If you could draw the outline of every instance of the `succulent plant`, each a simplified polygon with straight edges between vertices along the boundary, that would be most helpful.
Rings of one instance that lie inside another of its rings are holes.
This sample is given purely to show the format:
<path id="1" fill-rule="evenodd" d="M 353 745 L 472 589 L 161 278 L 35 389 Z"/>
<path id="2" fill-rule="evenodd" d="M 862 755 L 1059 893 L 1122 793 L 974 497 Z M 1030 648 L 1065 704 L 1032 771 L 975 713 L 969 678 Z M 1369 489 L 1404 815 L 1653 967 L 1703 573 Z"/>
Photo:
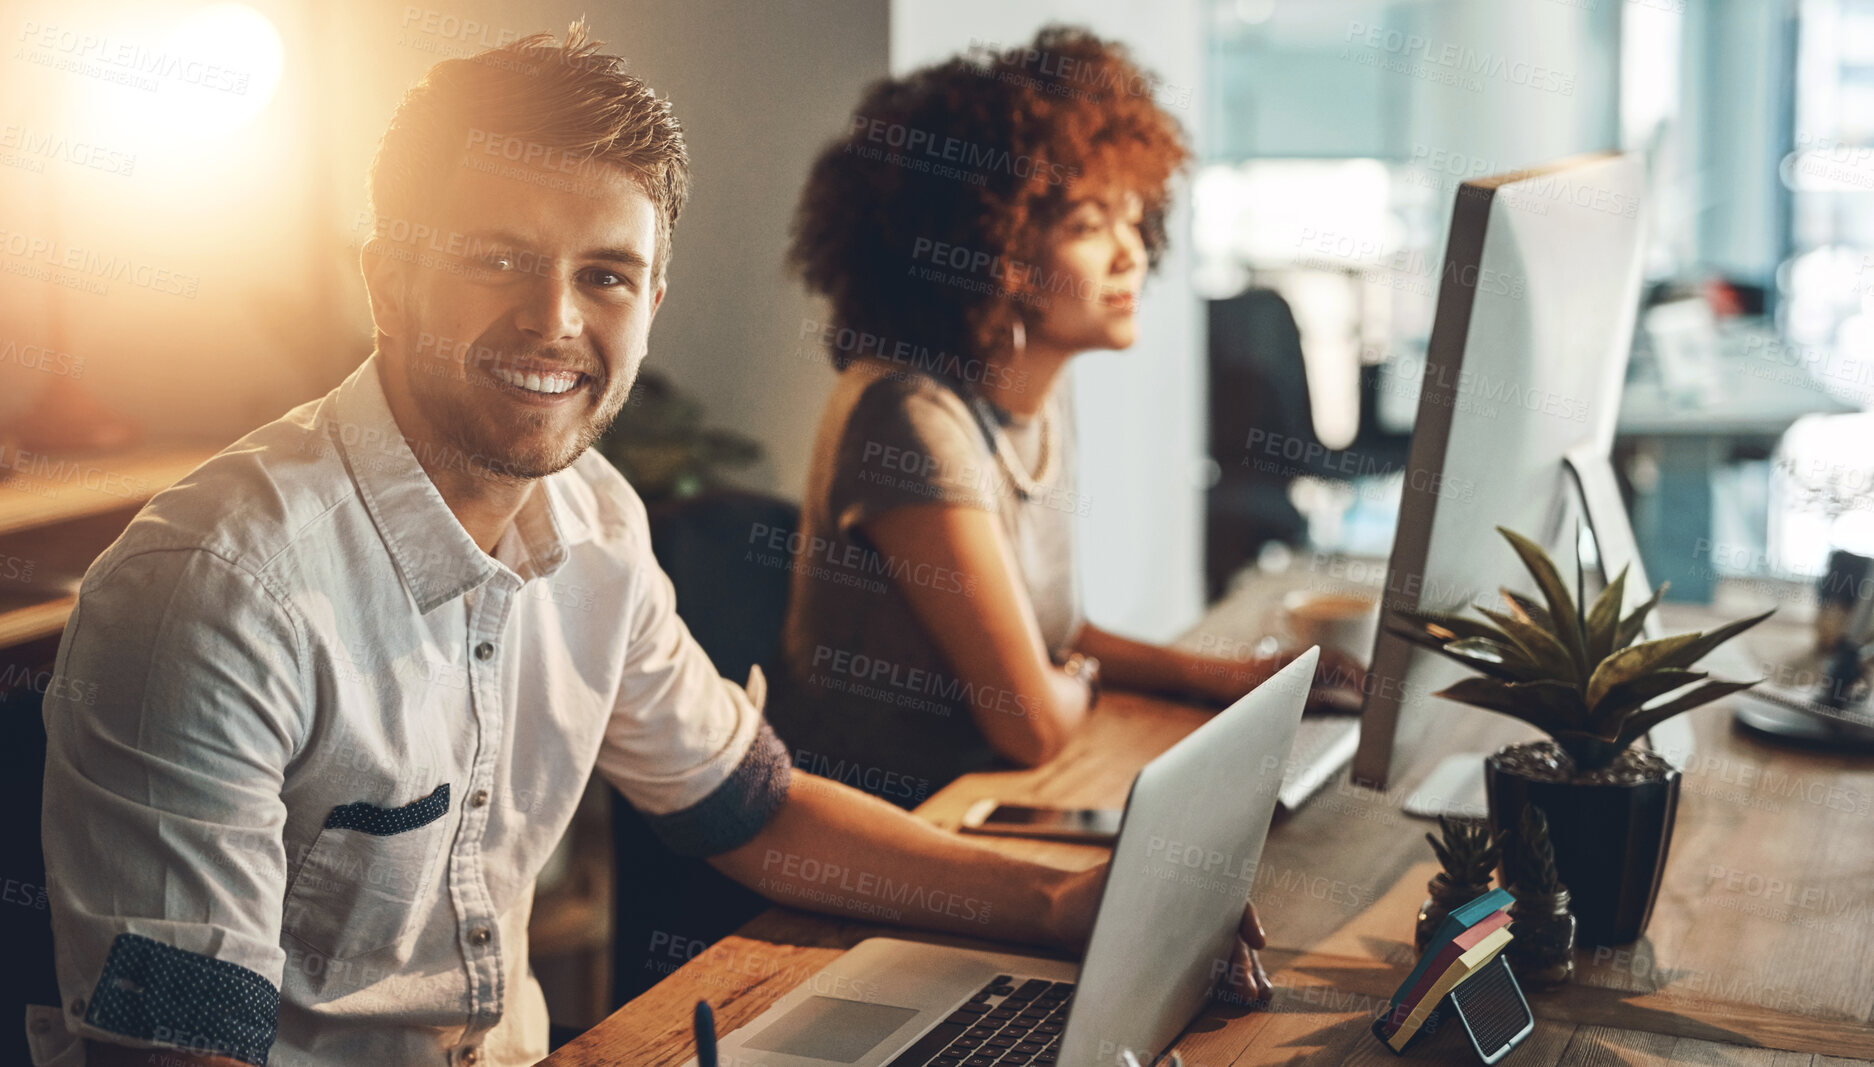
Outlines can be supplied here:
<path id="1" fill-rule="evenodd" d="M 1708 652 L 1770 616 L 1770 611 L 1706 631 L 1638 642 L 1645 621 L 1668 587 L 1663 583 L 1647 601 L 1622 617 L 1627 571 L 1625 567 L 1588 607 L 1570 593 L 1554 563 L 1537 543 L 1498 526 L 1536 582 L 1541 603 L 1504 588 L 1505 612 L 1478 607 L 1483 620 L 1437 611 L 1394 611 L 1391 632 L 1480 672 L 1440 691 L 1436 695 L 1517 718 L 1549 734 L 1582 772 L 1605 768 L 1648 730 L 1673 716 L 1758 683 L 1718 680 L 1692 666 Z M 1577 592 L 1581 592 L 1581 565 L 1577 558 Z"/>
<path id="2" fill-rule="evenodd" d="M 1516 892 L 1552 896 L 1561 888 L 1545 814 L 1536 804 L 1527 804 L 1523 809 L 1518 830 L 1505 841 L 1503 854 L 1505 883 Z"/>
<path id="3" fill-rule="evenodd" d="M 1462 818 L 1452 819 L 1440 816 L 1439 820 L 1443 841 L 1428 832 L 1425 836 L 1441 863 L 1446 880 L 1455 886 L 1470 886 L 1487 885 L 1498 862 L 1502 838 L 1492 834 L 1487 820 Z"/>

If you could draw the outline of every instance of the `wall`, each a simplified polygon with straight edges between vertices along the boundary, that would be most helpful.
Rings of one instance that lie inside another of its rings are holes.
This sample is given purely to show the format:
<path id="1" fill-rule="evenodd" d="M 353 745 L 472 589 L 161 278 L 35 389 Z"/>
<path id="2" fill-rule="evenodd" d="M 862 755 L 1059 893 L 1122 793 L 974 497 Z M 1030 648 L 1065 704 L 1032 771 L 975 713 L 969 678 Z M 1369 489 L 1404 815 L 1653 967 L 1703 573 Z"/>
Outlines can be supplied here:
<path id="1" fill-rule="evenodd" d="M 369 351 L 369 323 L 357 252 L 370 230 L 364 177 L 400 95 L 432 65 L 588 15 L 592 30 L 674 105 L 689 134 L 695 194 L 677 229 L 669 292 L 651 336 L 651 360 L 705 405 L 706 417 L 757 438 L 769 455 L 744 481 L 795 499 L 803 489 L 814 427 L 834 374 L 809 334 L 824 313 L 782 266 L 793 207 L 814 154 L 842 132 L 867 82 L 965 48 L 973 37 L 1018 42 L 1049 18 L 1076 19 L 1127 41 L 1184 95 L 1180 119 L 1197 124 L 1201 62 L 1197 1 L 893 3 L 889 0 L 617 0 L 595 10 L 581 0 L 404 2 L 252 0 L 280 30 L 285 68 L 278 98 L 251 123 L 227 137 L 195 142 L 126 123 L 99 132 L 77 119 L 46 132 L 91 138 L 139 156 L 134 180 L 81 170 L 54 176 L 0 168 L 0 228 L 167 267 L 200 281 L 186 300 L 119 284 L 106 296 L 8 275 L 0 281 L 0 312 L 20 339 L 88 358 L 87 386 L 142 419 L 155 437 L 192 435 L 221 444 L 332 386 Z M 1092 615 L 1112 628 L 1163 638 L 1190 621 L 1199 607 L 1201 335 L 1185 249 L 1177 249 L 1140 306 L 1144 340 L 1130 352 L 1087 356 L 1074 372 L 1090 514 L 1083 529 L 1085 586 Z M 115 36 L 160 35 L 190 0 L 166 0 L 133 13 L 109 0 L 29 4 L 25 17 Z M 19 100 L 43 86 L 94 88 L 42 65 L 9 64 L 3 85 Z M 101 113 L 123 120 L 126 89 Z M 47 204 L 54 180 L 65 202 Z"/>

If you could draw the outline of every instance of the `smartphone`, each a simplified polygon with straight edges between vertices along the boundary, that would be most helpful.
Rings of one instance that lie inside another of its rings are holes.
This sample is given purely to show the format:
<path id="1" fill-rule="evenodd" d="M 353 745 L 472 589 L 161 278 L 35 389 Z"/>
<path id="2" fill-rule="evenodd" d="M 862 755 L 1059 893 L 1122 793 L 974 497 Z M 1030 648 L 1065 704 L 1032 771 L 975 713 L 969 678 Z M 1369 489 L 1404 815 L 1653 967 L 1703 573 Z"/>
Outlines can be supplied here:
<path id="1" fill-rule="evenodd" d="M 1116 809 L 1066 809 L 1009 804 L 985 798 L 973 804 L 962 817 L 961 830 L 966 833 L 1036 838 L 1077 843 L 1111 845 L 1116 841 L 1123 811 Z"/>

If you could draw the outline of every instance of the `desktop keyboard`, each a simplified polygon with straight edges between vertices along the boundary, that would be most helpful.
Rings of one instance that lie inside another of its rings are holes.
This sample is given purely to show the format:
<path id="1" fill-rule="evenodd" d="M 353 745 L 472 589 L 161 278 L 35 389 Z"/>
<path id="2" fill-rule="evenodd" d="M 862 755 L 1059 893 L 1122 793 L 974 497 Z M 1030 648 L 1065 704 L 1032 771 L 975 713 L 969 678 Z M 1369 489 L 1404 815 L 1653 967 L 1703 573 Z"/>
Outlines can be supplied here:
<path id="1" fill-rule="evenodd" d="M 959 1006 L 951 1015 L 890 1062 L 886 1067 L 1023 1067 L 1055 1064 L 1075 984 L 1000 975 Z"/>
<path id="2" fill-rule="evenodd" d="M 1278 794 L 1278 802 L 1284 810 L 1293 812 L 1352 761 L 1359 742 L 1360 717 L 1336 714 L 1308 714 L 1298 724 L 1289 758 L 1285 763 L 1284 778 Z"/>

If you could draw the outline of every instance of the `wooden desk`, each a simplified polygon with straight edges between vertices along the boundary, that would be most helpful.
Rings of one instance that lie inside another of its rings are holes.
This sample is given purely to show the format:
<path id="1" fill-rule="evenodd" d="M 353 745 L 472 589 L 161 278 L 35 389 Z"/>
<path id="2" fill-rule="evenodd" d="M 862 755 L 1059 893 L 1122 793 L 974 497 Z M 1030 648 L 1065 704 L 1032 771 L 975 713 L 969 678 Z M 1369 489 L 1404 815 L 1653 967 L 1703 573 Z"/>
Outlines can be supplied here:
<path id="1" fill-rule="evenodd" d="M 1691 713 L 1700 746 L 1688 769 L 1665 884 L 1646 938 L 1621 950 L 1580 951 L 1577 982 L 1557 992 L 1529 995 L 1538 1027 L 1506 1064 L 1523 1065 L 1698 1062 L 1743 1067 L 1827 1067 L 1874 1058 L 1874 763 L 1769 747 L 1734 729 L 1728 707 L 1718 703 Z M 1430 825 L 1400 812 L 1401 790 L 1382 795 L 1350 786 L 1343 777 L 1291 817 L 1278 816 L 1252 892 L 1273 946 L 1263 956 L 1279 989 L 1271 1008 L 1249 1012 L 1213 1007 L 1195 1020 L 1177 1046 L 1189 1067 L 1285 1063 L 1391 1063 L 1366 1028 L 1411 966 L 1411 928 L 1433 864 L 1423 834 Z M 543 1062 L 552 1065 L 676 1065 L 690 1056 L 689 1011 L 699 997 L 714 1005 L 722 1034 L 735 1030 L 856 941 L 879 933 L 987 947 L 984 943 L 838 921 L 777 907 L 682 965 L 673 975 Z M 940 826 L 955 827 L 968 804 L 984 796 L 1070 806 L 1119 806 L 1137 769 L 1204 720 L 1193 708 L 1114 692 L 1060 759 L 1033 771 L 971 774 L 932 796 L 918 813 Z M 1454 707 L 1436 725 L 1440 752 L 1489 749 L 1531 733 L 1501 716 Z M 1002 850 L 1071 868 L 1098 863 L 1106 850 L 1060 844 L 984 839 Z M 1456 1027 L 1445 1027 L 1407 1057 L 1422 1062 L 1475 1062 Z M 1429 764 L 1421 762 L 1400 787 L 1414 784 Z"/>

